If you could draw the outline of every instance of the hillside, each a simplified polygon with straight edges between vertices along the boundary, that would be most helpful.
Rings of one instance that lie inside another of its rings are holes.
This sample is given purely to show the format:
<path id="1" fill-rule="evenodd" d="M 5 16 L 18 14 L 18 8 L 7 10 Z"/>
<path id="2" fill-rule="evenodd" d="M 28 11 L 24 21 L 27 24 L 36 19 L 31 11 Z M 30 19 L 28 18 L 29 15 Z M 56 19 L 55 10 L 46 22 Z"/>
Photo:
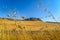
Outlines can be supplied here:
<path id="1" fill-rule="evenodd" d="M 16 20 L 16 21 L 5 19 L 0 19 L 0 40 L 60 40 L 60 24 L 48 23 L 47 23 L 40 21 L 20 21 Z"/>

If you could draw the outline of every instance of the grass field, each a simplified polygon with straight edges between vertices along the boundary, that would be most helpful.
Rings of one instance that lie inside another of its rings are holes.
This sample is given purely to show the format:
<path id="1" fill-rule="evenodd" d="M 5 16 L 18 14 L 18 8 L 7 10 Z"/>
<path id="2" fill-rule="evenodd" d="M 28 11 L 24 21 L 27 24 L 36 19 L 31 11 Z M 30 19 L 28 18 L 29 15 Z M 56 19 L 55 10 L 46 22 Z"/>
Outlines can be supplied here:
<path id="1" fill-rule="evenodd" d="M 16 25 L 15 22 L 10 20 L 4 19 L 0 19 L 0 40 L 60 40 L 60 24 L 48 23 L 43 22 L 39 21 L 16 21 Z"/>

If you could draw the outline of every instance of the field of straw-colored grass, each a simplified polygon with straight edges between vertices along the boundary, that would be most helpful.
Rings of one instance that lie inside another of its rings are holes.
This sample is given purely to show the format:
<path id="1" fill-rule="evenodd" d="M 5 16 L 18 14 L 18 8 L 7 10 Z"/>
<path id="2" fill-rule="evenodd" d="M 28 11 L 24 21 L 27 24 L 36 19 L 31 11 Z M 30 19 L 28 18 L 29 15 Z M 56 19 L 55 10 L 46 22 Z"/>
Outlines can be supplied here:
<path id="1" fill-rule="evenodd" d="M 4 20 L 0 19 L 0 40 L 60 40 L 60 24 L 47 23 L 39 21 L 16 21 L 16 25 L 14 21 L 8 20 Z"/>

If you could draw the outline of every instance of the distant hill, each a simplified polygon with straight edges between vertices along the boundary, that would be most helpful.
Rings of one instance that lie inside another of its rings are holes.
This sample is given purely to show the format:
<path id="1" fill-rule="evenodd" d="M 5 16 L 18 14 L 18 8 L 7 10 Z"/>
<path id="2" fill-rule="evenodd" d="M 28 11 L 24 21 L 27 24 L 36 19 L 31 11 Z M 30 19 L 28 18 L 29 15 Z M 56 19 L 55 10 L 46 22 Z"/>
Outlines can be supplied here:
<path id="1" fill-rule="evenodd" d="M 46 22 L 49 23 L 60 24 L 60 22 Z"/>
<path id="2" fill-rule="evenodd" d="M 17 18 L 16 21 L 24 21 L 24 20 L 27 21 L 39 21 L 44 22 L 42 20 L 38 18 L 32 18 L 34 17 L 30 18 L 27 18 L 23 20 L 18 20 Z M 1 21 L 1 19 L 4 20 L 9 20 L 14 21 L 14 19 L 8 18 L 0 18 Z M 49 23 L 60 24 L 60 22 L 51 22 L 47 21 L 46 23 Z"/>
<path id="3" fill-rule="evenodd" d="M 25 19 L 23 20 L 32 21 L 42 21 L 42 20 L 38 18 L 32 18 L 34 17 Z"/>
<path id="4" fill-rule="evenodd" d="M 24 21 L 43 21 L 41 19 L 37 18 L 36 18 L 30 17 L 32 18 L 27 18 L 22 20 L 22 21 L 26 20 Z M 1 19 L 12 20 L 13 20 L 15 19 L 9 18 L 0 18 Z M 15 20 L 19 21 L 18 19 Z"/>

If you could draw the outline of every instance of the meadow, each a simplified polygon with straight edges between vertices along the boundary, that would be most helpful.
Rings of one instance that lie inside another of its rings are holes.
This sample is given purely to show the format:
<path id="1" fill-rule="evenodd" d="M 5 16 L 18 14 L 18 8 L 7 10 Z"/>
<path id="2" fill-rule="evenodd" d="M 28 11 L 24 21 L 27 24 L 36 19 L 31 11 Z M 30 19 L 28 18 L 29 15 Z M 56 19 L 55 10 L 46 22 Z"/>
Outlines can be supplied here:
<path id="1" fill-rule="evenodd" d="M 60 40 L 60 24 L 48 23 L 40 21 L 17 21 L 17 19 L 15 24 L 15 21 L 11 20 L 4 19 L 0 19 L 0 40 Z"/>

